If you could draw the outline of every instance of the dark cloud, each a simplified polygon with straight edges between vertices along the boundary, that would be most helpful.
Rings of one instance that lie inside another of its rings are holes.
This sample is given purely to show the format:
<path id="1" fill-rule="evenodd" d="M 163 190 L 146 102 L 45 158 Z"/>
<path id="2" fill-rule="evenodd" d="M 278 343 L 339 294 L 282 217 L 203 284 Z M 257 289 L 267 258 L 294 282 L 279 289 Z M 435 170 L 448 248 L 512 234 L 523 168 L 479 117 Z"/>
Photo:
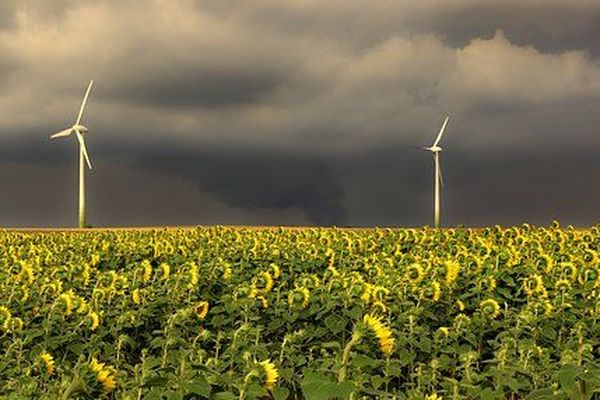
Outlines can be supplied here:
<path id="1" fill-rule="evenodd" d="M 132 102 L 171 107 L 205 107 L 209 108 L 241 105 L 261 101 L 264 97 L 274 93 L 285 83 L 286 77 L 283 71 L 272 70 L 268 65 L 264 68 L 255 70 L 239 68 L 239 65 L 205 67 L 200 65 L 197 69 L 186 71 L 169 70 L 156 74 L 144 74 L 138 82 L 129 82 L 114 89 L 112 94 L 110 90 L 106 95 Z"/>
<path id="2" fill-rule="evenodd" d="M 495 158 L 448 148 L 441 156 L 445 185 L 442 190 L 442 223 L 447 226 L 462 224 L 469 226 L 485 226 L 495 224 L 511 225 L 527 222 L 546 226 L 555 218 L 565 225 L 589 226 L 600 220 L 600 211 L 597 205 L 600 198 L 600 188 L 594 184 L 600 165 L 600 161 L 593 151 L 566 149 L 522 149 L 510 152 L 500 152 Z M 404 226 L 432 225 L 432 206 L 433 164 L 430 154 L 418 149 L 391 148 L 375 150 L 336 161 L 336 175 L 345 190 L 344 206 L 349 216 L 347 220 L 350 225 Z"/>
<path id="3" fill-rule="evenodd" d="M 585 50 L 596 56 L 600 56 L 600 43 L 597 39 L 600 34 L 600 5 L 590 2 L 585 5 L 562 2 L 516 2 L 489 3 L 474 2 L 464 7 L 451 8 L 432 19 L 426 26 L 427 30 L 437 31 L 450 43 L 455 46 L 464 46 L 474 39 L 492 37 L 497 29 L 502 29 L 511 42 L 520 46 L 532 46 L 543 52 L 558 53 L 570 50 Z"/>
<path id="4" fill-rule="evenodd" d="M 244 209 L 283 209 L 295 207 L 304 211 L 312 222 L 321 225 L 339 225 L 344 223 L 345 212 L 341 204 L 343 191 L 333 175 L 331 167 L 324 161 L 314 157 L 289 154 L 258 153 L 213 152 L 209 154 L 198 152 L 194 153 L 189 151 L 163 152 L 143 157 L 139 164 L 142 169 L 177 175 L 196 183 L 202 190 L 215 194 L 227 205 Z"/>
<path id="5" fill-rule="evenodd" d="M 593 202 L 599 195 L 589 182 L 599 167 L 591 155 L 600 145 L 600 96 L 599 21 L 600 3 L 592 0 L 531 0 L 449 1 L 383 0 L 368 5 L 358 0 L 155 1 L 67 0 L 48 2 L 26 0 L 0 2 L 0 178 L 7 187 L 0 223 L 61 224 L 71 221 L 76 195 L 76 142 L 72 139 L 49 141 L 48 135 L 72 124 L 89 78 L 96 82 L 84 120 L 89 127 L 88 144 L 95 170 L 90 173 L 90 214 L 94 224 L 264 223 L 268 224 L 419 225 L 430 221 L 431 163 L 427 155 L 404 148 L 430 144 L 445 114 L 451 114 L 443 159 L 447 185 L 444 194 L 444 219 L 449 223 L 488 224 L 492 223 L 545 222 L 554 217 L 582 225 L 597 218 Z M 43 210 L 45 201 L 53 204 L 50 217 Z"/>

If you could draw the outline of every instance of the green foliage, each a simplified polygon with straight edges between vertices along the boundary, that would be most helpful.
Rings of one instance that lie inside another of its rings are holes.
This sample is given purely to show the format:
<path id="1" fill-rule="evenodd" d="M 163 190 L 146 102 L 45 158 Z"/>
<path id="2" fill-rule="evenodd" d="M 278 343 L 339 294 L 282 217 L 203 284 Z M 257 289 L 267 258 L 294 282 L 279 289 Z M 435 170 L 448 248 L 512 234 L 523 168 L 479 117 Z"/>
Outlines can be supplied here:
<path id="1" fill-rule="evenodd" d="M 234 229 L 218 227 L 181 230 L 125 231 L 93 231 L 81 233 L 0 233 L 0 398 L 208 399 L 351 399 L 374 398 L 421 399 L 591 399 L 600 397 L 600 258 L 600 227 L 583 230 L 522 226 L 513 228 L 361 230 L 325 229 Z"/>

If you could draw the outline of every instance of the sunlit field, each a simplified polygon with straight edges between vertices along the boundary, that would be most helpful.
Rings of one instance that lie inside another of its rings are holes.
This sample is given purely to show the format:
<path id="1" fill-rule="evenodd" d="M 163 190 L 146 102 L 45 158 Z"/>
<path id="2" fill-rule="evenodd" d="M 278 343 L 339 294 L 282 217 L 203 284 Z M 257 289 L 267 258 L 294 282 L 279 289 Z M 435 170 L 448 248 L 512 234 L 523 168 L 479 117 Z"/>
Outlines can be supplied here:
<path id="1" fill-rule="evenodd" d="M 374 398 L 427 399 L 589 399 L 600 390 L 600 259 L 600 226 L 578 230 L 554 226 L 542 228 L 525 225 L 510 228 L 456 229 L 380 229 L 270 228 L 266 229 L 224 228 L 18 232 L 0 232 L 0 398 L 13 399 L 115 398 L 120 399 L 351 399 Z"/>

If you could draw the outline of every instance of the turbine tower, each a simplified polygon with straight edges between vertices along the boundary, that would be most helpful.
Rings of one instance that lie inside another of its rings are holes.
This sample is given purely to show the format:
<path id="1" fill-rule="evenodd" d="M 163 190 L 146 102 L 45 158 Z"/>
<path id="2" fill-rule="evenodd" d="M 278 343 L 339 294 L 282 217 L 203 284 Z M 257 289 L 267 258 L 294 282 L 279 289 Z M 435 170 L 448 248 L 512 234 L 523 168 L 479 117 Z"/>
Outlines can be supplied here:
<path id="1" fill-rule="evenodd" d="M 81 124 L 82 119 L 87 100 L 93 85 L 93 80 L 90 82 L 81 105 L 77 119 L 73 126 L 50 136 L 51 139 L 68 136 L 73 133 L 75 134 L 79 143 L 79 198 L 78 221 L 78 228 L 86 228 L 85 194 L 85 169 L 84 160 L 90 170 L 92 168 L 85 144 L 84 135 L 88 133 L 88 128 Z"/>
<path id="2" fill-rule="evenodd" d="M 447 115 L 435 141 L 431 147 L 423 147 L 423 149 L 429 151 L 433 154 L 434 160 L 434 225 L 437 229 L 440 224 L 440 185 L 443 185 L 443 181 L 440 164 L 440 155 L 442 148 L 438 145 L 441 139 L 444 132 L 449 119 Z"/>

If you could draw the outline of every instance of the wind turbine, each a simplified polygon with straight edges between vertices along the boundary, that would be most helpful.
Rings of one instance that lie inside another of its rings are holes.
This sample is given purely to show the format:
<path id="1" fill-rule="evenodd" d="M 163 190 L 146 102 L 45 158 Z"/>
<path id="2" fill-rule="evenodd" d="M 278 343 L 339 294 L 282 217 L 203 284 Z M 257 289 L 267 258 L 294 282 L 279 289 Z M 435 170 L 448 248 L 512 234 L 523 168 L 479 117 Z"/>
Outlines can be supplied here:
<path id="1" fill-rule="evenodd" d="M 435 141 L 431 147 L 423 147 L 423 149 L 429 151 L 433 154 L 434 160 L 435 169 L 434 174 L 434 225 L 437 229 L 440 224 L 440 185 L 443 185 L 443 180 L 440 165 L 440 155 L 442 148 L 438 145 L 441 139 L 444 132 L 449 119 L 447 115 Z"/>
<path id="2" fill-rule="evenodd" d="M 76 136 L 79 143 L 79 198 L 78 221 L 79 228 L 86 228 L 85 198 L 85 171 L 84 160 L 90 170 L 92 168 L 85 144 L 84 134 L 88 134 L 88 128 L 81 124 L 82 119 L 87 100 L 93 85 L 93 80 L 90 82 L 81 105 L 77 119 L 73 126 L 50 136 L 51 139 L 68 136 L 74 133 Z"/>

